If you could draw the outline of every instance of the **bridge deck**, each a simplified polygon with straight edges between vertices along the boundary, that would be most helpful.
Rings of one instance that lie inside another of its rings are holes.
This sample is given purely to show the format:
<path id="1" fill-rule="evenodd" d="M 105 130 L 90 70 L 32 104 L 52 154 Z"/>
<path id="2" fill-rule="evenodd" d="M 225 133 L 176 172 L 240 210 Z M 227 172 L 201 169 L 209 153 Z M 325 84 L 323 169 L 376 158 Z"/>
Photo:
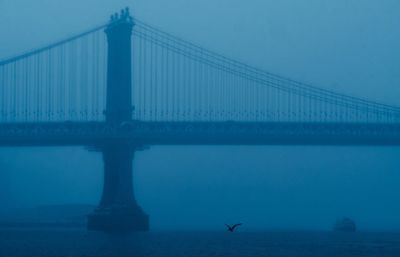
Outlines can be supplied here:
<path id="1" fill-rule="evenodd" d="M 332 123 L 263 123 L 241 122 L 145 122 L 136 121 L 117 125 L 98 122 L 25 123 L 12 123 L 0 124 L 0 146 L 4 147 L 9 146 L 91 146 L 96 147 L 108 142 L 119 141 L 131 142 L 140 145 L 400 145 L 400 124 L 390 124 Z"/>

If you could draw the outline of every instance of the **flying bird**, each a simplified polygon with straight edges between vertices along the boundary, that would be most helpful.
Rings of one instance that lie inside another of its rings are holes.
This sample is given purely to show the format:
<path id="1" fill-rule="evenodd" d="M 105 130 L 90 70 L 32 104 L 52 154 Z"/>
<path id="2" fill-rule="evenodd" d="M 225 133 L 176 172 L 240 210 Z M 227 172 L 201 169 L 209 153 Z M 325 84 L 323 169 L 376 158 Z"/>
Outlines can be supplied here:
<path id="1" fill-rule="evenodd" d="M 241 223 L 237 223 L 239 224 L 233 224 L 235 225 L 231 226 L 227 224 L 225 224 L 227 227 L 229 232 L 234 232 L 237 227 L 243 224 Z"/>

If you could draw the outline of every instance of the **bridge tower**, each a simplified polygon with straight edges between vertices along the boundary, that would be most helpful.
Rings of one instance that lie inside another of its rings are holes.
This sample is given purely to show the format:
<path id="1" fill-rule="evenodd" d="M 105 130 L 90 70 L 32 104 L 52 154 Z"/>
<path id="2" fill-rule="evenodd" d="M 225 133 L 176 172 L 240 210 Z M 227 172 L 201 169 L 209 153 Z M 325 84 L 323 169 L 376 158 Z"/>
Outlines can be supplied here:
<path id="1" fill-rule="evenodd" d="M 135 150 L 137 150 L 137 146 L 130 142 L 110 140 L 97 147 L 103 156 L 104 170 L 104 181 L 102 197 L 99 206 L 93 213 L 88 216 L 88 230 L 111 231 L 145 231 L 149 230 L 149 218 L 142 210 L 135 200 L 133 187 L 132 166 Z M 119 14 L 114 14 L 111 18 L 110 22 L 105 31 L 107 36 L 108 44 L 107 82 L 106 117 L 106 122 L 113 126 L 121 126 L 124 122 L 128 122 L 132 120 L 132 107 L 131 88 L 132 84 L 131 71 L 131 39 L 134 22 L 128 11 L 128 7 Z"/>

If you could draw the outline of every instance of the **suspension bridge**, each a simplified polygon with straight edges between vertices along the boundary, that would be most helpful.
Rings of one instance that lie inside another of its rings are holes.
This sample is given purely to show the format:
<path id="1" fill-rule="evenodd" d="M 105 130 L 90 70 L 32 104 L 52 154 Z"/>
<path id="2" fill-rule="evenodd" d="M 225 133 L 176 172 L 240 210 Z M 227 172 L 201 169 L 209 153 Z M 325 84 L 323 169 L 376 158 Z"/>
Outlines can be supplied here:
<path id="1" fill-rule="evenodd" d="M 149 230 L 149 219 L 136 202 L 132 182 L 132 162 L 135 152 L 151 145 L 261 145 L 276 144 L 299 145 L 400 145 L 400 107 L 393 106 L 335 92 L 270 73 L 211 51 L 158 29 L 130 16 L 129 10 L 125 9 L 120 13 L 112 15 L 109 22 L 69 38 L 0 62 L 0 146 L 84 146 L 91 150 L 101 152 L 104 160 L 104 184 L 103 193 L 99 206 L 88 218 L 88 228 L 95 230 Z"/>

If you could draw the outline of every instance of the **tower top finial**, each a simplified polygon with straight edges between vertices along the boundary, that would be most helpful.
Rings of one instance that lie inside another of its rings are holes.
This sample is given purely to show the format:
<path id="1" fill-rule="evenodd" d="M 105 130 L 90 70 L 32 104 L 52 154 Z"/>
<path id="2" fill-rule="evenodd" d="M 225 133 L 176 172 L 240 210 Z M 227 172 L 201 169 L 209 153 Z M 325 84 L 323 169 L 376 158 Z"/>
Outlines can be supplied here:
<path id="1" fill-rule="evenodd" d="M 133 22 L 133 18 L 130 16 L 130 12 L 129 7 L 125 7 L 127 8 L 121 9 L 120 13 L 115 13 L 115 14 L 111 16 L 110 21 L 111 23 L 122 22 Z"/>

